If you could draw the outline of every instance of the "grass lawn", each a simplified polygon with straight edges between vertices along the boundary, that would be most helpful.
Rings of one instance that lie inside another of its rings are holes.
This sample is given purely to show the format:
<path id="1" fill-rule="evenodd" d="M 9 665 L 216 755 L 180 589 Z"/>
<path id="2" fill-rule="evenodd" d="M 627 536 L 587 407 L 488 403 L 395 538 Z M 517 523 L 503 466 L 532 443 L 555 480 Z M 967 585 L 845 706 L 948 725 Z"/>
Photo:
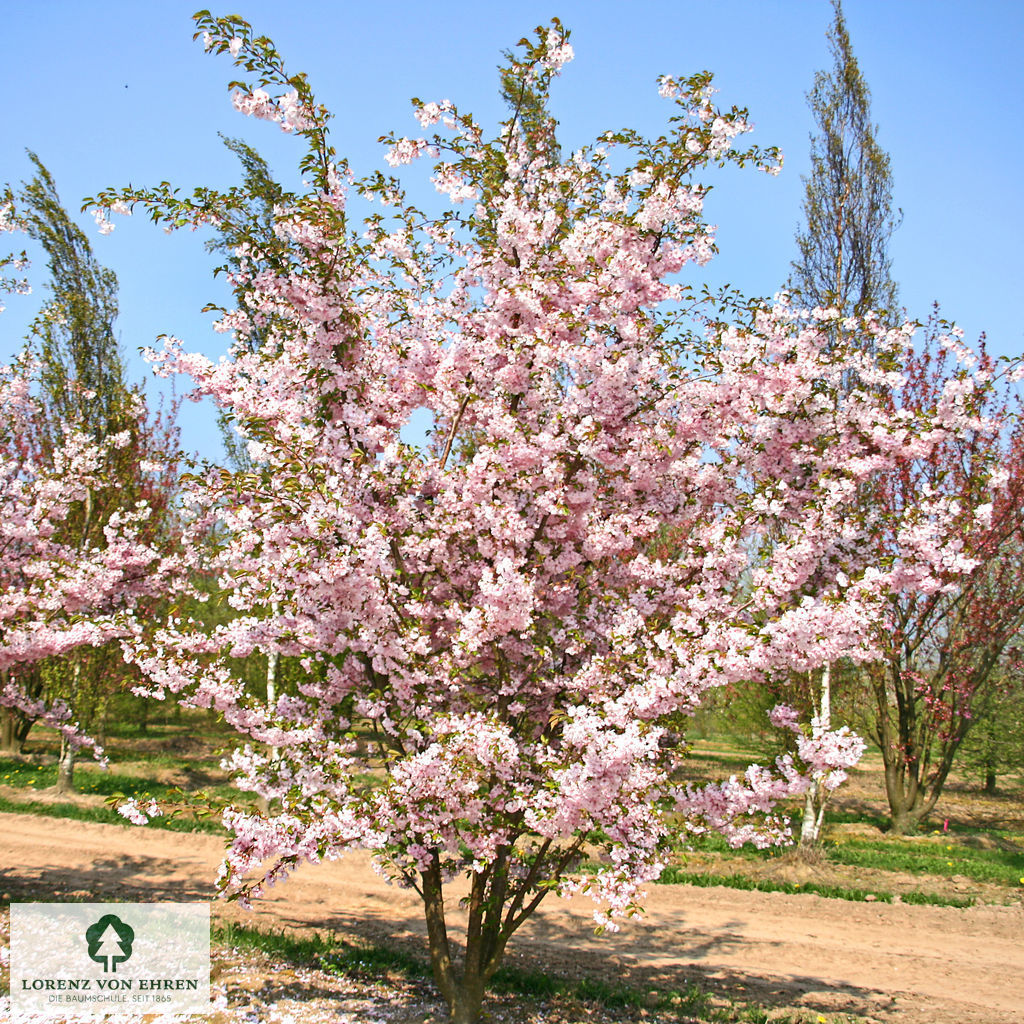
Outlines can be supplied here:
<path id="1" fill-rule="evenodd" d="M 869 755 L 829 804 L 823 846 L 809 857 L 789 848 L 731 850 L 718 834 L 680 841 L 676 856 L 661 878 L 662 884 L 728 885 L 739 888 L 795 893 L 806 892 L 833 898 L 964 906 L 977 902 L 1014 902 L 1024 897 L 1024 779 L 1007 779 L 997 796 L 988 796 L 965 779 L 952 775 L 930 827 L 913 837 L 888 836 L 879 757 Z M 105 746 L 112 765 L 107 772 L 83 758 L 75 772 L 76 794 L 66 797 L 55 796 L 57 738 L 49 729 L 34 728 L 23 755 L 0 758 L 0 810 L 121 823 L 112 804 L 129 797 L 173 803 L 202 791 L 225 801 L 250 802 L 251 798 L 232 787 L 220 763 L 236 739 L 203 712 L 184 712 L 177 720 L 152 723 L 144 735 L 131 728 L 112 729 Z M 685 769 L 696 783 L 741 772 L 753 761 L 765 759 L 733 737 L 696 740 Z M 184 831 L 224 832 L 216 819 L 184 815 L 155 821 L 153 825 Z M 796 804 L 787 810 L 797 824 L 801 808 Z"/>

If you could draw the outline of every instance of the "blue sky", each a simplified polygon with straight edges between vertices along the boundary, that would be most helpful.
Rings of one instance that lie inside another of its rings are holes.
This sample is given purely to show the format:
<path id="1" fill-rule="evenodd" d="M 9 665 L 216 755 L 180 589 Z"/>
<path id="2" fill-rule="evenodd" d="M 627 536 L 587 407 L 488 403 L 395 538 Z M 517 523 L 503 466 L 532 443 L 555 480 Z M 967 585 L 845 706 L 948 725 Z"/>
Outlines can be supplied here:
<path id="1" fill-rule="evenodd" d="M 831 66 L 825 35 L 832 13 L 827 0 L 632 0 L 534 0 L 497 7 L 455 0 L 436 6 L 402 0 L 373 4 L 240 0 L 215 14 L 239 12 L 276 43 L 292 70 L 306 71 L 319 98 L 336 114 L 332 138 L 358 174 L 381 166 L 383 149 L 375 141 L 385 132 L 420 134 L 407 100 L 450 98 L 487 125 L 503 117 L 495 71 L 500 52 L 556 14 L 570 28 L 577 59 L 566 67 L 553 92 L 564 151 L 590 141 L 603 130 L 628 126 L 657 133 L 671 109 L 654 87 L 657 75 L 714 71 L 720 104 L 747 106 L 756 129 L 751 142 L 782 147 L 787 160 L 780 178 L 732 170 L 714 175 L 706 214 L 717 226 L 721 253 L 703 273 L 711 284 L 729 282 L 749 294 L 771 294 L 785 281 L 794 254 L 812 122 L 805 98 L 816 70 Z M 879 142 L 891 156 L 896 204 L 905 218 L 890 246 L 901 301 L 913 317 L 925 318 L 934 300 L 973 337 L 986 330 L 992 352 L 1009 355 L 1024 352 L 1022 228 L 1024 224 L 1022 189 L 1024 84 L 1018 59 L 1024 39 L 1024 4 L 1014 0 L 847 0 L 844 7 L 855 53 L 871 89 Z M 114 184 L 230 185 L 237 177 L 237 165 L 216 134 L 242 136 L 264 153 L 281 179 L 292 182 L 300 148 L 271 125 L 243 118 L 232 109 L 226 88 L 232 69 L 228 59 L 210 57 L 191 39 L 193 2 L 119 0 L 39 0 L 9 9 L 0 38 L 0 79 L 8 102 L 0 164 L 0 181 L 18 182 L 30 172 L 24 148 L 34 149 L 53 172 L 66 207 L 76 212 L 82 197 Z M 224 351 L 225 338 L 212 332 L 201 306 L 224 296 L 198 235 L 167 236 L 142 218 L 117 219 L 117 231 L 103 238 L 84 216 L 97 257 L 119 276 L 121 312 L 117 329 L 136 378 L 147 372 L 135 353 L 164 332 L 213 357 Z M 41 294 L 11 298 L 0 322 L 0 359 L 14 351 Z M 182 414 L 184 446 L 214 457 L 219 452 L 210 412 L 188 404 Z"/>

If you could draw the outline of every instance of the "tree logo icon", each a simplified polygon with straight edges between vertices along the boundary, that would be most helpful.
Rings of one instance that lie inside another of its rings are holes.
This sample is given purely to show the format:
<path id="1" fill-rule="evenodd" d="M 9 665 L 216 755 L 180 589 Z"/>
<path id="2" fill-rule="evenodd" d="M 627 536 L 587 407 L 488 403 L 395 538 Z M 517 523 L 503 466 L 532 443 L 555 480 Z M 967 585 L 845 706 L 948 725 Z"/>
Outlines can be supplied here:
<path id="1" fill-rule="evenodd" d="M 87 929 L 85 935 L 88 946 L 88 954 L 93 961 L 103 964 L 105 973 L 110 972 L 116 973 L 116 965 L 126 961 L 132 956 L 132 945 L 135 935 L 134 930 L 114 914 L 106 914 Z"/>

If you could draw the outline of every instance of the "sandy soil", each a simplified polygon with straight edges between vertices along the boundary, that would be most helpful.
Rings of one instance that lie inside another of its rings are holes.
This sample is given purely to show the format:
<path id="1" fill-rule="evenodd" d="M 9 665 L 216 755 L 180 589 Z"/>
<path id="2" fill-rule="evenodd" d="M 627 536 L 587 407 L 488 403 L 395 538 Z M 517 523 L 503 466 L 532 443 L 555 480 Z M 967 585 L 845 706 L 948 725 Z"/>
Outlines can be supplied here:
<path id="1" fill-rule="evenodd" d="M 718 999 L 752 999 L 772 1007 L 830 1014 L 845 1013 L 888 1024 L 1016 1024 L 1024 1019 L 1024 906 L 979 906 L 967 909 L 826 900 L 817 896 L 656 885 L 643 920 L 627 923 L 618 935 L 594 936 L 589 899 L 551 900 L 513 941 L 512 962 L 573 975 L 590 974 L 640 985 L 650 981 L 676 987 L 696 980 Z M 212 900 L 213 883 L 223 844 L 215 837 L 0 813 L 0 895 L 4 901 L 80 898 L 99 900 Z M 215 904 L 217 918 L 241 918 L 260 927 L 309 928 L 423 948 L 423 928 L 416 894 L 393 888 L 371 871 L 366 855 L 357 852 L 339 863 L 303 868 L 248 915 L 233 905 Z"/>

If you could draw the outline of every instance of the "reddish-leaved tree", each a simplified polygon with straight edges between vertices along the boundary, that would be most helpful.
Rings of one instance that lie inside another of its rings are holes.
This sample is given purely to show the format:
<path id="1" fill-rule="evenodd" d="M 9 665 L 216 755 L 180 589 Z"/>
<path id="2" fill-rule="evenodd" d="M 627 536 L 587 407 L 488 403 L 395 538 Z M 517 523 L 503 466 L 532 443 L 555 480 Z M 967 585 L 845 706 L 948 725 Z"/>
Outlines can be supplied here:
<path id="1" fill-rule="evenodd" d="M 909 587 L 892 592 L 877 623 L 877 643 L 882 655 L 866 669 L 874 699 L 874 737 L 882 753 L 893 830 L 912 833 L 935 807 L 960 746 L 991 691 L 1001 679 L 1000 664 L 1017 656 L 1024 616 L 1024 567 L 1020 555 L 1024 540 L 1024 428 L 1012 382 L 1019 376 L 1018 364 L 996 361 L 980 346 L 977 354 L 964 348 L 960 331 L 933 319 L 923 344 L 906 362 L 907 384 L 896 397 L 894 407 L 916 416 L 970 416 L 970 428 L 947 433 L 924 457 L 907 461 L 897 469 L 877 476 L 864 493 L 864 502 L 876 519 L 875 543 L 879 562 L 899 558 L 905 545 L 921 543 L 917 531 L 922 506 L 943 507 L 946 523 L 939 543 L 952 558 L 927 587 L 914 580 Z"/>

